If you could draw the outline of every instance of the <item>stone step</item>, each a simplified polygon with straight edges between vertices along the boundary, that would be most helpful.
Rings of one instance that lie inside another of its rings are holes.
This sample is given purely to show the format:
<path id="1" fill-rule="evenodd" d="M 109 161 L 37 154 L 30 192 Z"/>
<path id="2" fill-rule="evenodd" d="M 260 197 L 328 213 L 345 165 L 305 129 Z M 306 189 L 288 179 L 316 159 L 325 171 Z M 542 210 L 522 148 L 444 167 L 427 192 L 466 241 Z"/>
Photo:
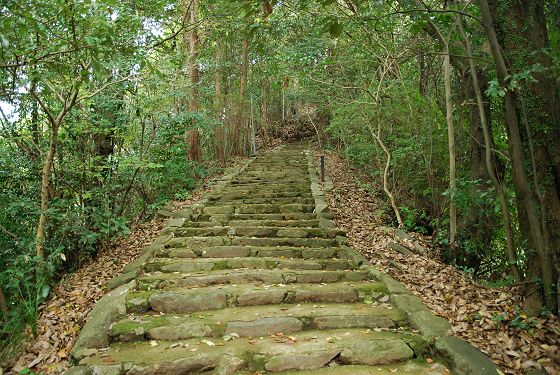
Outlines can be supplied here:
<path id="1" fill-rule="evenodd" d="M 254 227 L 246 226 L 237 227 L 229 226 L 198 227 L 190 228 L 177 228 L 174 232 L 176 237 L 197 237 L 220 236 L 226 236 L 274 238 L 334 238 L 345 235 L 345 231 L 335 228 L 303 228 L 267 226 L 258 226 Z"/>
<path id="2" fill-rule="evenodd" d="M 275 194 L 282 193 L 287 191 L 292 192 L 305 193 L 309 193 L 310 189 L 308 185 L 301 184 L 293 185 L 289 185 L 278 183 L 274 184 L 262 185 L 255 184 L 247 185 L 229 185 L 223 189 L 223 194 L 231 193 L 235 193 L 244 192 L 249 193 L 253 192 L 258 193 L 266 193 Z"/>
<path id="3" fill-rule="evenodd" d="M 124 365 L 127 369 L 126 375 L 152 374 L 167 375 L 205 373 L 214 370 L 214 374 L 234 374 L 244 370 L 253 373 L 269 372 L 274 373 L 293 370 L 318 369 L 339 365 L 358 365 L 373 366 L 370 373 L 377 374 L 377 365 L 388 364 L 403 364 L 415 356 L 415 350 L 420 351 L 425 344 L 421 337 L 415 334 L 396 331 L 379 332 L 361 329 L 343 329 L 345 330 L 305 331 L 287 335 L 273 335 L 257 339 L 249 337 L 233 338 L 227 341 L 222 338 L 194 338 L 180 341 L 158 340 L 136 342 L 116 343 L 106 350 L 96 352 L 80 361 L 82 365 L 96 365 L 96 373 L 117 374 Z"/>
<path id="4" fill-rule="evenodd" d="M 230 181 L 230 186 L 233 187 L 239 186 L 256 187 L 264 187 L 266 188 L 282 186 L 285 189 L 289 189 L 292 187 L 304 187 L 310 182 L 302 178 L 298 178 L 296 179 L 280 179 L 276 180 L 258 179 L 238 179 Z"/>
<path id="5" fill-rule="evenodd" d="M 153 311 L 165 314 L 190 313 L 202 311 L 219 310 L 229 307 L 255 306 L 277 304 L 322 303 L 348 303 L 367 302 L 371 303 L 383 297 L 388 293 L 384 284 L 374 281 L 360 281 L 356 282 L 341 282 L 326 284 L 278 284 L 264 285 L 236 284 L 221 286 L 213 286 L 196 288 L 182 288 L 133 292 L 127 295 L 126 300 L 127 313 L 143 313 L 149 311 Z"/>
<path id="6" fill-rule="evenodd" d="M 233 220 L 226 222 L 227 226 L 234 227 L 257 227 L 261 226 L 266 227 L 279 227 L 302 228 L 315 228 L 319 226 L 319 221 L 315 219 L 311 220 L 253 220 L 250 219 L 246 220 Z M 192 228 L 213 227 L 221 223 L 209 221 L 196 221 L 194 222 L 186 222 L 185 225 Z"/>
<path id="7" fill-rule="evenodd" d="M 266 227 L 279 227 L 302 228 L 315 228 L 319 226 L 319 221 L 315 219 L 311 220 L 258 220 L 249 219 L 245 220 L 229 220 L 224 224 L 231 227 L 257 227 L 261 226 Z M 220 222 L 212 221 L 190 221 L 185 223 L 186 226 L 193 228 L 215 227 L 221 224 Z"/>
<path id="8" fill-rule="evenodd" d="M 343 270 L 352 269 L 352 265 L 349 261 L 336 259 L 287 259 L 277 258 L 255 257 L 221 258 L 210 258 L 178 259 L 178 255 L 175 253 L 176 258 L 155 258 L 144 266 L 145 272 L 194 272 L 211 271 L 231 269 L 272 269 L 295 270 Z"/>
<path id="9" fill-rule="evenodd" d="M 212 202 L 211 205 L 214 206 L 230 205 L 237 206 L 243 205 L 266 204 L 276 204 L 274 205 L 292 204 L 296 203 L 301 204 L 314 204 L 314 199 L 311 197 L 288 197 L 262 198 L 251 197 L 249 198 L 234 198 L 217 200 Z"/>
<path id="10" fill-rule="evenodd" d="M 375 366 L 353 365 L 336 365 L 313 370 L 305 370 L 282 372 L 275 373 L 279 375 L 373 375 L 386 375 L 403 374 L 426 375 L 449 375 L 450 371 L 445 366 L 438 363 L 434 364 L 430 364 L 424 361 L 412 360 L 402 363 L 384 365 L 376 364 Z M 254 375 L 254 372 L 237 372 L 236 375 Z"/>
<path id="11" fill-rule="evenodd" d="M 172 258 L 186 258 L 190 259 L 199 258 L 231 258 L 254 257 L 280 258 L 295 259 L 293 258 L 308 259 L 331 259 L 335 258 L 346 259 L 346 251 L 342 248 L 307 248 L 283 246 L 275 247 L 245 246 L 215 246 L 192 250 L 189 248 L 163 248 L 155 253 L 155 257 Z"/>
<path id="12" fill-rule="evenodd" d="M 226 222 L 230 220 L 272 220 L 276 221 L 281 220 L 317 220 L 317 215 L 314 213 L 279 213 L 277 214 L 227 214 L 205 215 L 200 215 L 198 218 L 199 221 L 212 221 Z"/>
<path id="13" fill-rule="evenodd" d="M 408 326 L 405 314 L 400 310 L 376 305 L 359 303 L 357 304 L 328 304 L 320 305 L 312 304 L 256 306 L 227 308 L 222 310 L 200 312 L 189 315 L 170 316 L 166 315 L 131 315 L 113 325 L 110 331 L 110 336 L 113 341 L 172 340 L 182 340 L 198 337 L 214 337 L 221 338 L 228 335 L 235 337 L 255 337 L 268 336 L 279 333 L 288 334 L 308 330 L 321 330 L 351 328 L 395 328 Z"/>
<path id="14" fill-rule="evenodd" d="M 315 248 L 334 247 L 338 245 L 337 238 L 299 238 L 285 237 L 267 238 L 245 237 L 213 236 L 202 236 L 198 237 L 175 237 L 168 241 L 165 246 L 167 248 L 187 248 L 194 251 L 208 247 L 223 246 L 283 246 L 302 247 Z"/>
<path id="15" fill-rule="evenodd" d="M 302 270 L 252 269 L 230 270 L 225 269 L 209 272 L 178 272 L 170 273 L 156 272 L 143 274 L 138 278 L 139 290 L 164 289 L 183 287 L 204 287 L 216 285 L 239 284 L 246 284 L 251 283 L 256 285 L 265 284 L 269 285 L 271 284 L 318 283 L 351 282 L 372 280 L 371 275 L 364 271 L 359 271 L 343 270 L 339 271 L 321 270 Z"/>
<path id="16" fill-rule="evenodd" d="M 274 192 L 257 192 L 259 191 L 251 192 L 244 191 L 232 192 L 228 192 L 227 187 L 218 195 L 210 195 L 208 198 L 210 202 L 233 199 L 256 198 L 268 199 L 285 198 L 291 198 L 312 197 L 312 195 L 309 191 L 301 192 L 294 191 Z"/>
<path id="17" fill-rule="evenodd" d="M 217 205 L 210 205 L 203 208 L 203 213 L 208 215 L 225 214 L 263 214 L 286 213 L 312 213 L 315 208 L 315 204 L 309 204 L 292 203 L 288 204 L 259 204 Z"/>

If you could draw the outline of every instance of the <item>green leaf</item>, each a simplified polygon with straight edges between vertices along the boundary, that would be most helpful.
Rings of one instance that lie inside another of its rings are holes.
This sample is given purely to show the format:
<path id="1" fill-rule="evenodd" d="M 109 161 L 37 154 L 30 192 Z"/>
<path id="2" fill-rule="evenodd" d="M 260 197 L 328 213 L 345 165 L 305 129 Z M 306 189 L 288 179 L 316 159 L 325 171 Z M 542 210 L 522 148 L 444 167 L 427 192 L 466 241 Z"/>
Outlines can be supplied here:
<path id="1" fill-rule="evenodd" d="M 339 37 L 341 34 L 343 30 L 343 28 L 338 21 L 339 20 L 335 20 L 334 22 L 330 24 L 329 29 L 330 35 L 333 37 Z"/>
<path id="2" fill-rule="evenodd" d="M 2 34 L 0 34 L 0 45 L 4 48 L 10 47 L 9 46 L 9 40 Z"/>
<path id="3" fill-rule="evenodd" d="M 46 298 L 48 295 L 50 291 L 50 287 L 47 285 L 43 285 L 42 289 L 41 290 L 41 296 L 42 298 Z"/>

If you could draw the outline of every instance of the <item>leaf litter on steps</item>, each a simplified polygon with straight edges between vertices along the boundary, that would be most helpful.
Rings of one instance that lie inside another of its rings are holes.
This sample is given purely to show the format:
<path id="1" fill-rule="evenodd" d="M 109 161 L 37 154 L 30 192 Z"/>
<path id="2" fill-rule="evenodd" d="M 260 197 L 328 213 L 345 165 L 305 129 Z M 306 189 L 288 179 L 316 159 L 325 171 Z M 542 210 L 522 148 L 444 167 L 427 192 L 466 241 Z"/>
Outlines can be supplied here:
<path id="1" fill-rule="evenodd" d="M 61 374 L 69 367 L 70 351 L 87 316 L 97 301 L 107 293 L 106 285 L 112 278 L 121 273 L 124 267 L 138 256 L 143 247 L 151 243 L 160 235 L 160 231 L 165 224 L 165 219 L 159 219 L 133 226 L 131 232 L 100 251 L 96 258 L 85 263 L 76 272 L 64 276 L 58 284 L 52 287 L 50 296 L 39 308 L 39 317 L 37 323 L 37 336 L 33 338 L 29 329 L 27 343 L 14 364 L 5 370 L 5 374 L 16 374 L 23 369 L 28 368 L 35 372 L 43 374 Z M 212 188 L 212 181 L 221 175 L 208 175 L 189 198 L 183 201 L 176 201 L 170 202 L 176 209 L 180 209 L 197 201 Z M 247 159 L 239 157 L 231 159 L 225 167 L 224 175 L 231 168 Z"/>
<path id="2" fill-rule="evenodd" d="M 335 217 L 336 224 L 347 232 L 348 238 L 353 247 L 369 259 L 372 264 L 401 282 L 422 300 L 435 314 L 452 322 L 454 334 L 466 340 L 486 354 L 508 374 L 520 374 L 536 368 L 551 375 L 560 375 L 560 323 L 557 317 L 544 317 L 534 318 L 529 329 L 522 329 L 506 323 L 519 315 L 515 307 L 522 305 L 522 297 L 520 287 L 489 288 L 475 281 L 459 270 L 438 260 L 439 250 L 430 246 L 429 239 L 414 233 L 410 234 L 413 242 L 401 239 L 387 231 L 379 214 L 390 207 L 384 195 L 374 196 L 362 187 L 364 182 L 369 180 L 363 173 L 351 167 L 336 153 L 328 151 L 325 155 L 325 167 L 333 182 L 333 190 L 327 194 L 327 201 Z M 415 254 L 405 255 L 387 246 L 390 243 L 397 243 L 411 249 L 417 244 L 428 250 L 429 256 Z M 315 150 L 314 155 L 318 167 L 320 153 Z M 528 317 L 521 315 L 518 319 L 528 321 Z M 383 192 L 379 186 L 373 190 Z"/>

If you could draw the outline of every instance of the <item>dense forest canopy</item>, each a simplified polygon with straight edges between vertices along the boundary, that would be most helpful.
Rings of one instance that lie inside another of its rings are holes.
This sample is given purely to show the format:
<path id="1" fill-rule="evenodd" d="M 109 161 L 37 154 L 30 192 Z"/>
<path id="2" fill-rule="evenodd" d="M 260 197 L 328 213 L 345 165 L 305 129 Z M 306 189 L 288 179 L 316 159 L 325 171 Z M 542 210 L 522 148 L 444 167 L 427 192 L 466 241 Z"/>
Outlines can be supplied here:
<path id="1" fill-rule="evenodd" d="M 111 240 L 127 232 L 130 224 L 146 219 L 170 199 L 181 200 L 206 176 L 232 157 L 247 155 L 274 144 L 276 139 L 299 140 L 308 137 L 319 147 L 335 149 L 369 174 L 388 204 L 378 214 L 396 226 L 430 235 L 441 250 L 441 258 L 479 279 L 496 283 L 522 283 L 525 288 L 525 309 L 532 314 L 557 312 L 560 242 L 560 103 L 559 99 L 560 35 L 560 6 L 557 1 L 494 0 L 462 1 L 259 0 L 225 1 L 4 0 L 0 6 L 0 261 L 0 340 L 7 340 L 35 321 L 40 302 L 49 295 L 49 286 L 64 273 L 73 270 Z"/>

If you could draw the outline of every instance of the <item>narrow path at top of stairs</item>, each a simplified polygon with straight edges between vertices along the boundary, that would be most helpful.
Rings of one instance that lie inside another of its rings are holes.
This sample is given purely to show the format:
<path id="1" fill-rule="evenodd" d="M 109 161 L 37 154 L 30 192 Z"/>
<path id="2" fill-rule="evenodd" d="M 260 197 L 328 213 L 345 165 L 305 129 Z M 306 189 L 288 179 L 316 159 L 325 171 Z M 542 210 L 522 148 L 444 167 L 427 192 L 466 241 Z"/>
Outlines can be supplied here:
<path id="1" fill-rule="evenodd" d="M 485 372 L 456 372 L 461 373 L 495 373 L 490 362 L 466 343 L 449 336 L 450 326 L 448 322 L 431 314 L 418 298 L 411 295 L 396 281 L 367 265 L 365 259 L 347 245 L 344 233 L 331 221 L 309 152 L 304 145 L 291 145 L 256 157 L 233 174 L 225 177 L 205 199 L 189 208 L 175 213 L 160 237 L 151 245 L 110 284 L 113 290 L 96 305 L 71 352 L 78 365 L 68 370 L 67 374 L 135 375 L 140 374 L 238 374 L 273 373 L 332 374 L 389 374 L 393 373 L 448 374 L 450 368 L 481 366 Z"/>

